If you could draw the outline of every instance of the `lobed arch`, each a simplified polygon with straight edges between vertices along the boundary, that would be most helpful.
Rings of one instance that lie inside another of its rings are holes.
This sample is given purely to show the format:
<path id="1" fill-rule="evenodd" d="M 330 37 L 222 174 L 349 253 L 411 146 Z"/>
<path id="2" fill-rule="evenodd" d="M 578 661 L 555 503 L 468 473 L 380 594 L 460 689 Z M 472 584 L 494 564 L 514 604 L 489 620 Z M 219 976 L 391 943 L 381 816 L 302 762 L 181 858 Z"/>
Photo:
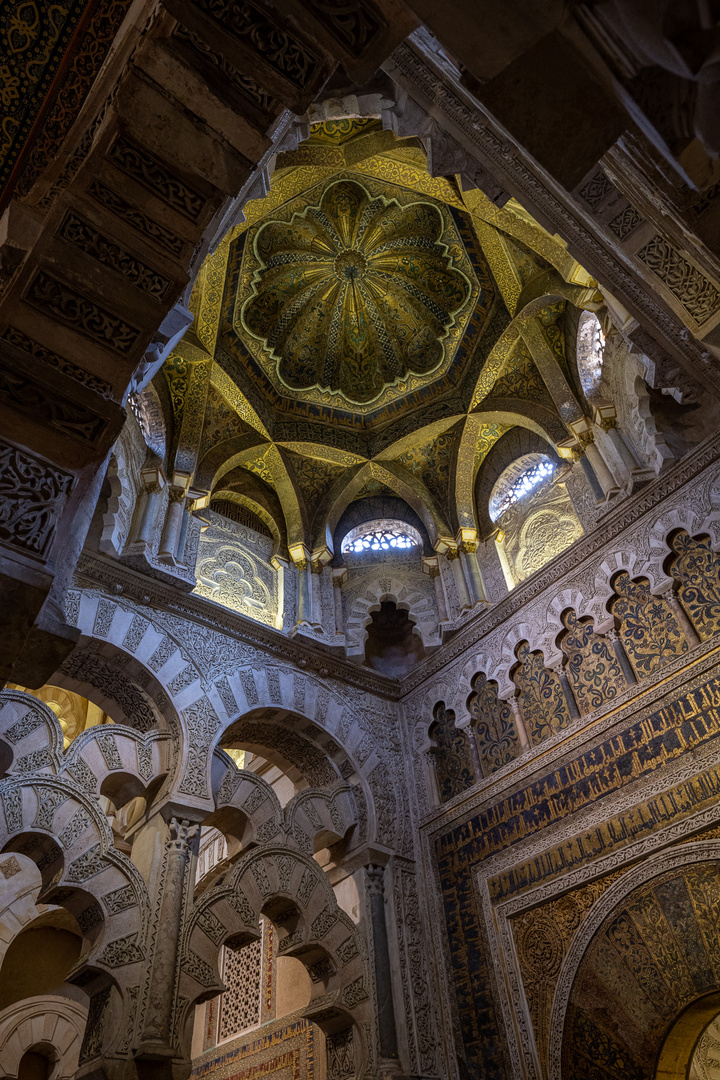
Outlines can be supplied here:
<path id="1" fill-rule="evenodd" d="M 279 939 L 279 955 L 297 957 L 313 975 L 311 1000 L 302 1015 L 319 1025 L 326 1034 L 352 1029 L 356 1049 L 355 1060 L 356 1075 L 362 1075 L 366 1061 L 365 1026 L 374 1022 L 365 948 L 356 926 L 340 907 L 324 872 L 310 856 L 279 844 L 248 852 L 221 883 L 212 887 L 195 902 L 181 944 L 179 994 L 185 1001 L 178 1024 L 178 1035 L 189 1049 L 194 1005 L 217 995 L 223 989 L 219 973 L 219 957 L 222 944 L 239 945 L 260 939 L 259 918 L 264 914 L 285 932 Z"/>
<path id="2" fill-rule="evenodd" d="M 145 937 L 149 919 L 149 903 L 146 885 L 134 864 L 114 846 L 111 828 L 94 798 L 84 793 L 77 782 L 62 776 L 48 775 L 40 777 L 10 776 L 0 782 L 0 801 L 3 811 L 0 821 L 0 850 L 18 861 L 23 857 L 37 866 L 37 901 L 64 909 L 76 922 L 83 934 L 84 951 L 71 979 L 81 982 L 92 999 L 101 994 L 108 1021 L 94 1043 L 97 1057 L 112 1053 L 132 1013 L 146 953 Z"/>
<path id="3" fill-rule="evenodd" d="M 449 699 L 447 699 L 448 707 L 454 710 L 456 717 L 456 727 L 466 727 L 470 725 L 470 715 L 468 709 L 468 700 L 474 692 L 473 681 L 479 673 L 483 673 L 487 679 L 496 682 L 500 688 L 502 680 L 502 672 L 492 661 L 486 650 L 478 650 L 463 664 L 457 683 L 453 688 Z"/>
<path id="4" fill-rule="evenodd" d="M 126 444 L 121 436 L 116 442 L 110 455 L 106 473 L 106 482 L 110 489 L 105 512 L 102 518 L 102 530 L 98 543 L 99 550 L 105 554 L 118 558 L 123 552 L 129 536 L 135 502 L 135 493 L 129 474 L 130 468 Z"/>
<path id="5" fill-rule="evenodd" d="M 91 681 L 91 667 L 101 657 L 116 657 L 126 681 L 128 674 L 147 684 L 156 717 L 152 729 L 168 733 L 173 746 L 174 767 L 162 797 L 170 798 L 174 791 L 187 803 L 210 813 L 214 809 L 213 788 L 214 750 L 233 721 L 257 710 L 299 716 L 304 722 L 304 734 L 331 763 L 339 784 L 344 776 L 352 776 L 365 806 L 368 839 L 381 838 L 385 846 L 407 845 L 404 820 L 397 812 L 398 798 L 385 755 L 380 755 L 373 721 L 362 709 L 351 706 L 337 686 L 314 673 L 255 652 L 198 623 L 194 627 L 193 644 L 177 640 L 163 615 L 156 624 L 148 608 L 88 590 L 74 592 L 71 601 L 85 647 L 70 654 L 71 670 L 77 669 L 72 659 L 80 655 L 79 669 L 86 682 L 67 682 L 68 688 L 87 687 L 86 694 L 103 703 Z"/>
<path id="6" fill-rule="evenodd" d="M 350 834 L 358 828 L 358 812 L 352 786 L 345 785 L 334 789 L 331 793 L 309 789 L 298 793 L 285 808 L 284 815 L 288 834 L 292 836 L 299 849 L 307 854 L 317 854 L 318 850 L 355 839 Z"/>
<path id="7" fill-rule="evenodd" d="M 414 592 L 401 580 L 391 577 L 389 590 L 386 584 L 377 580 L 365 584 L 362 595 L 357 596 L 352 603 L 345 622 L 346 654 L 349 659 L 364 657 L 367 637 L 367 628 L 372 620 L 372 612 L 379 611 L 382 601 L 390 601 L 396 604 L 397 609 L 406 611 L 416 624 L 412 632 L 421 638 L 424 648 L 434 648 L 440 645 L 442 641 L 436 610 L 428 597 Z"/>
<path id="8" fill-rule="evenodd" d="M 650 531 L 648 544 L 650 556 L 648 562 L 654 577 L 661 584 L 670 581 L 665 568 L 669 557 L 669 536 L 683 529 L 692 537 L 704 535 L 709 537 L 714 550 L 720 549 L 720 511 L 715 511 L 710 514 L 702 514 L 696 507 L 685 505 L 670 511 L 659 518 Z"/>
<path id="9" fill-rule="evenodd" d="M 634 548 L 619 548 L 607 554 L 593 576 L 584 576 L 591 588 L 569 586 L 548 599 L 532 602 L 526 610 L 526 620 L 503 634 L 494 635 L 475 655 L 465 660 L 454 678 L 437 684 L 431 694 L 433 701 L 425 701 L 423 707 L 424 724 L 430 724 L 429 716 L 435 700 L 440 696 L 456 714 L 456 726 L 463 728 L 468 722 L 466 705 L 473 675 L 479 671 L 498 684 L 499 695 L 503 700 L 517 693 L 510 674 L 516 662 L 515 649 L 522 640 L 527 641 L 530 652 L 541 652 L 545 667 L 552 669 L 564 664 L 564 655 L 560 645 L 561 638 L 567 631 L 562 615 L 570 611 L 580 620 L 591 619 L 593 633 L 604 636 L 615 627 L 615 619 L 609 607 L 617 594 L 612 584 L 619 573 L 626 572 L 632 580 L 647 579 L 652 592 L 661 596 L 674 585 L 675 579 L 663 569 L 672 554 L 670 542 L 674 533 L 684 528 L 690 536 L 710 537 L 712 550 L 717 551 L 720 546 L 712 539 L 717 513 L 703 514 L 693 508 L 678 515 L 672 513 L 664 515 L 648 530 L 652 539 L 648 547 L 641 542 Z M 690 649 L 695 643 L 684 635 L 683 639 Z"/>
<path id="10" fill-rule="evenodd" d="M 40 783 L 45 775 L 59 776 L 80 787 L 85 796 L 96 799 L 114 786 L 107 781 L 114 779 L 119 782 L 113 789 L 114 794 L 124 789 L 124 802 L 140 794 L 147 798 L 154 798 L 173 767 L 173 744 L 169 735 L 158 733 L 144 735 L 133 729 L 116 724 L 97 726 L 82 732 L 63 753 L 63 730 L 53 711 L 33 696 L 20 691 L 4 690 L 0 693 L 0 748 L 3 754 L 4 774 L 9 776 L 31 774 Z"/>

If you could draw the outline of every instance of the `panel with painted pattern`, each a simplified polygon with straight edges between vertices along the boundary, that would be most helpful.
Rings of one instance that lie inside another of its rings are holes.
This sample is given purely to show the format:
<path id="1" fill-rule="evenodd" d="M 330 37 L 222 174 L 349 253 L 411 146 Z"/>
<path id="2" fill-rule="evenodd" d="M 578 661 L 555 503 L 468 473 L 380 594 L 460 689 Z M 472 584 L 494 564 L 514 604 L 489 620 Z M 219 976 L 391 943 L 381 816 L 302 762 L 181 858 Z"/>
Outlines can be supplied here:
<path id="1" fill-rule="evenodd" d="M 466 731 L 455 728 L 455 713 L 440 704 L 435 708 L 435 721 L 429 733 L 437 745 L 434 754 L 439 793 L 441 802 L 445 802 L 466 790 L 475 783 L 475 776 L 470 748 Z"/>
<path id="2" fill-rule="evenodd" d="M 669 563 L 669 573 L 680 582 L 677 595 L 702 641 L 707 640 L 720 631 L 720 554 L 713 551 L 709 537 L 692 537 L 683 529 L 672 538 L 670 545 L 674 554 Z"/>
<path id="3" fill-rule="evenodd" d="M 541 653 L 531 651 L 527 642 L 520 642 L 516 650 L 516 656 L 520 662 L 511 675 L 518 689 L 521 709 L 530 740 L 534 745 L 567 726 L 571 718 L 562 685 L 556 673 L 546 667 Z"/>
<path id="4" fill-rule="evenodd" d="M 573 610 L 564 613 L 562 620 L 567 630 L 559 643 L 566 658 L 565 671 L 576 699 L 581 714 L 589 713 L 616 697 L 626 689 L 627 684 L 610 645 L 604 637 L 595 632 L 591 618 L 578 619 Z"/>
<path id="5" fill-rule="evenodd" d="M 611 610 L 620 624 L 618 632 L 633 669 L 639 679 L 649 676 L 665 663 L 687 651 L 687 643 L 668 602 L 664 598 L 651 594 L 647 579 L 631 580 L 627 571 L 621 571 L 612 583 L 617 597 L 612 601 Z"/>
<path id="6" fill-rule="evenodd" d="M 521 748 L 511 708 L 508 703 L 499 699 L 497 683 L 486 678 L 485 674 L 481 672 L 475 676 L 472 682 L 473 692 L 468 700 L 468 710 L 472 719 L 471 725 L 476 739 L 484 774 L 488 775 L 520 755 Z"/>

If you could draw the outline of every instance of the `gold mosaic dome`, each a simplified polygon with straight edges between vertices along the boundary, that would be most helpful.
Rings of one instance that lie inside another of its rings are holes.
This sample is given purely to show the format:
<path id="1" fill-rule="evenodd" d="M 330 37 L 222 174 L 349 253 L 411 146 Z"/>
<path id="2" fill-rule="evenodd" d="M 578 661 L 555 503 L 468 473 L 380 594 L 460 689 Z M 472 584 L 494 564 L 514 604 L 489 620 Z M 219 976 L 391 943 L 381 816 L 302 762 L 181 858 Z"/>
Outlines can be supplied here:
<path id="1" fill-rule="evenodd" d="M 378 397 L 386 387 L 412 374 L 425 376 L 438 368 L 445 358 L 445 340 L 459 313 L 468 305 L 473 289 L 468 277 L 455 266 L 442 239 L 446 226 L 436 205 L 421 200 L 402 205 L 395 199 L 371 194 L 361 183 L 345 179 L 327 186 L 319 203 L 294 214 L 289 221 L 269 220 L 255 233 L 254 250 L 258 265 L 252 284 L 252 294 L 242 306 L 241 322 L 246 331 L 261 342 L 277 364 L 277 374 L 282 383 L 295 392 L 312 388 L 339 393 L 349 402 L 366 403 Z"/>

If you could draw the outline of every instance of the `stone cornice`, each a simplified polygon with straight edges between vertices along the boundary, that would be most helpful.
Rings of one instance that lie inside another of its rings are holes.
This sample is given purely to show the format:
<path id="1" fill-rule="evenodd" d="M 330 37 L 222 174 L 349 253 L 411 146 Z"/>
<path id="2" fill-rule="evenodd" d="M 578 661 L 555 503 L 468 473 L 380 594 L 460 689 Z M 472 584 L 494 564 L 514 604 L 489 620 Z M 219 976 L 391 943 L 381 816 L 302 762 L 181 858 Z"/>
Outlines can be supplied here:
<path id="1" fill-rule="evenodd" d="M 118 599 L 125 598 L 152 610 L 157 610 L 198 623 L 241 642 L 266 651 L 309 672 L 336 679 L 346 684 L 387 699 L 398 700 L 401 694 L 401 685 L 398 680 L 388 678 L 307 644 L 296 637 L 292 638 L 203 598 L 182 592 L 178 589 L 130 570 L 113 559 L 86 551 L 79 560 L 75 576 L 78 587 L 99 589 Z"/>

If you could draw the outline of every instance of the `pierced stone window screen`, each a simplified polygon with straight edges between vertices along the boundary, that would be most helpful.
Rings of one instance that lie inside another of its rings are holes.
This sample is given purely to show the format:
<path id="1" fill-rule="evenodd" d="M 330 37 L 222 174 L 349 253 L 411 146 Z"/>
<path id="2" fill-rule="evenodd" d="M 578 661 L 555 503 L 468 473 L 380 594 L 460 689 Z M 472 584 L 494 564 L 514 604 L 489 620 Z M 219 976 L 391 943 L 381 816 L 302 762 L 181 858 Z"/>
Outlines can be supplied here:
<path id="1" fill-rule="evenodd" d="M 581 314 L 578 326 L 577 341 L 577 363 L 581 384 L 586 397 L 590 398 L 596 391 L 601 380 L 604 356 L 605 338 L 600 322 L 595 314 L 586 311 Z"/>
<path id="2" fill-rule="evenodd" d="M 218 1032 L 218 1042 L 222 1042 L 260 1024 L 262 959 L 262 941 L 255 941 L 237 950 L 223 948 L 223 966 L 222 977 L 227 989 L 220 997 L 220 1012 Z"/>
<path id="3" fill-rule="evenodd" d="M 536 490 L 542 483 L 551 480 L 555 471 L 555 464 L 548 456 L 536 453 L 521 456 L 505 469 L 496 482 L 492 490 L 488 506 L 490 518 L 495 522 L 513 505 Z"/>
<path id="4" fill-rule="evenodd" d="M 407 550 L 422 546 L 422 540 L 416 529 L 406 523 L 394 520 L 376 520 L 357 526 L 347 534 L 342 545 L 342 551 L 360 553 L 365 551 L 400 550 Z"/>

